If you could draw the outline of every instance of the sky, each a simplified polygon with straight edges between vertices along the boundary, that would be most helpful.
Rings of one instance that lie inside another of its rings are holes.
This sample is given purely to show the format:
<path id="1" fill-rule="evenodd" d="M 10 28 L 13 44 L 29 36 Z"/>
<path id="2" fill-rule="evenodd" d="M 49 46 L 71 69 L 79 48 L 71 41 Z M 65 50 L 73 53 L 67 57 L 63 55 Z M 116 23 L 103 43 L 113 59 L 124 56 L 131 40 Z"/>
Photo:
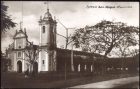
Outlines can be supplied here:
<path id="1" fill-rule="evenodd" d="M 67 28 L 71 28 L 73 29 L 69 29 L 69 35 L 73 33 L 75 30 L 76 29 L 84 27 L 87 25 L 90 26 L 94 25 L 102 20 L 116 21 L 120 21 L 129 24 L 127 25 L 139 26 L 139 2 L 104 2 L 78 1 L 50 1 L 47 3 L 49 4 L 44 4 L 44 1 L 4 1 L 4 4 L 9 7 L 7 13 L 7 14 L 11 16 L 12 20 L 17 23 L 16 27 L 14 28 L 12 28 L 5 33 L 2 34 L 1 45 L 2 52 L 6 51 L 5 50 L 8 46 L 10 44 L 13 42 L 13 38 L 12 38 L 15 33 L 16 30 L 19 30 L 20 26 L 19 24 L 21 20 L 23 23 L 22 28 L 26 28 L 27 34 L 29 38 L 29 41 L 31 41 L 38 45 L 39 43 L 39 26 L 38 22 L 40 18 L 40 16 L 44 16 L 44 15 L 47 10 L 47 5 L 48 5 L 49 8 L 53 18 L 54 18 L 54 15 L 57 20 L 61 21 L 57 23 L 57 33 L 66 36 L 66 30 L 60 23 L 60 22 Z M 60 47 L 65 46 L 65 38 L 58 36 L 57 37 L 57 46 Z M 67 48 L 71 49 L 71 45 Z M 108 7 L 113 7 L 111 8 L 106 8 Z"/>

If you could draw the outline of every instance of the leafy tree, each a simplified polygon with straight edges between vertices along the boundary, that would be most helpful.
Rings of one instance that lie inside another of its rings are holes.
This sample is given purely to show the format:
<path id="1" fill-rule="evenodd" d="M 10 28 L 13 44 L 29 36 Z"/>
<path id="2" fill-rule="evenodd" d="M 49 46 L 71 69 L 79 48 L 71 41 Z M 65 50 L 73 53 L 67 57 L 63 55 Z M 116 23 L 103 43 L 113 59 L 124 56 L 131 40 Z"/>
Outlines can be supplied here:
<path id="1" fill-rule="evenodd" d="M 12 28 L 15 27 L 16 23 L 14 23 L 10 17 L 10 16 L 7 15 L 7 12 L 8 6 L 4 5 L 4 2 L 1 2 L 1 32 L 5 32 L 6 30 L 11 28 L 12 26 Z"/>
<path id="2" fill-rule="evenodd" d="M 128 49 L 128 55 L 134 57 L 138 55 L 139 55 L 139 49 L 130 49 L 132 50 Z"/>
<path id="3" fill-rule="evenodd" d="M 136 48 L 132 49 L 131 47 L 128 47 L 128 45 L 125 45 L 125 47 L 120 47 L 119 48 L 118 47 L 119 51 L 112 51 L 112 53 L 113 53 L 120 57 L 125 57 L 123 58 L 128 57 L 133 57 L 137 55 L 138 53 L 139 55 L 139 49 L 134 49 Z"/>
<path id="4" fill-rule="evenodd" d="M 7 72 L 9 70 L 7 69 L 11 67 L 11 60 L 10 59 L 6 57 L 6 55 L 1 52 L 1 60 L 0 58 L 1 62 L 1 72 Z"/>
<path id="5" fill-rule="evenodd" d="M 77 47 L 81 47 L 83 49 L 81 50 L 88 51 L 98 53 L 104 53 L 105 58 L 110 52 L 111 52 L 113 48 L 117 48 L 121 47 L 121 48 L 127 45 L 127 47 L 134 46 L 138 44 L 138 40 L 136 38 L 136 34 L 138 37 L 139 32 L 139 28 L 137 27 L 132 26 L 128 26 L 124 23 L 120 22 L 115 22 L 103 20 L 103 21 L 100 22 L 93 26 L 87 26 L 84 28 L 77 29 L 72 37 L 73 41 L 74 41 L 74 45 Z"/>

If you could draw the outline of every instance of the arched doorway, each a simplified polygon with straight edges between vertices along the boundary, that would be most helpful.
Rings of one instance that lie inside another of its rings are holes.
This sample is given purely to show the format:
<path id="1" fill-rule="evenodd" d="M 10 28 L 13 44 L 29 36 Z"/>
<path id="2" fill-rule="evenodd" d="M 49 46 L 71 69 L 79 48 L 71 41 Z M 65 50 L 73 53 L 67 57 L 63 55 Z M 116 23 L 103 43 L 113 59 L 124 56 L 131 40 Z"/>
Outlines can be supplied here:
<path id="1" fill-rule="evenodd" d="M 33 70 L 36 74 L 38 71 L 38 63 L 36 61 L 33 66 Z"/>
<path id="2" fill-rule="evenodd" d="M 22 72 L 22 63 L 23 62 L 19 61 L 17 63 L 17 72 L 20 73 Z"/>

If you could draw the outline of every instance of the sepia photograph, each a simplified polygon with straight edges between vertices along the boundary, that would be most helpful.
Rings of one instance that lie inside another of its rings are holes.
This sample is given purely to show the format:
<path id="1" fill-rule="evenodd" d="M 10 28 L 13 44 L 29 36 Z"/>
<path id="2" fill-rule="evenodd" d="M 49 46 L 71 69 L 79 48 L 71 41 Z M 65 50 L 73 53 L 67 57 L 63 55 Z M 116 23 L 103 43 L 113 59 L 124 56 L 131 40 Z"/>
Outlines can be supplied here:
<path id="1" fill-rule="evenodd" d="M 120 1 L 122 2 L 96 1 L 1 1 L 1 68 L 1 89 L 8 88 L 52 88 L 75 89 L 88 88 L 95 89 L 99 89 L 103 88 L 108 89 L 122 88 L 131 89 L 139 89 L 139 2 Z"/>

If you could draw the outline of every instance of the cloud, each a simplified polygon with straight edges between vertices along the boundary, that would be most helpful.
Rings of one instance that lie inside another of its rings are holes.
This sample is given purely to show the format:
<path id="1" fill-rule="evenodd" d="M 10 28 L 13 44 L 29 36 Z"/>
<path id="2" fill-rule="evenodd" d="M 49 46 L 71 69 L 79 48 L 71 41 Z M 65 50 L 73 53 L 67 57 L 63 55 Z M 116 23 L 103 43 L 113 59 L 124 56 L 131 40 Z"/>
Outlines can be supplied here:
<path id="1" fill-rule="evenodd" d="M 38 21 L 39 21 L 35 15 L 27 15 L 29 16 L 24 16 L 23 19 L 23 27 L 26 28 L 26 31 L 29 38 L 29 41 L 33 41 L 35 44 L 39 44 L 39 34 L 40 30 L 39 32 L 39 26 Z"/>
<path id="2" fill-rule="evenodd" d="M 56 19 L 59 19 L 63 25 L 64 24 L 66 28 L 79 28 L 84 27 L 87 25 L 94 25 L 104 19 L 107 20 L 121 21 L 126 23 L 129 25 L 139 26 L 139 3 L 135 2 L 84 2 L 78 1 L 73 2 L 67 1 L 69 2 L 60 1 L 62 2 L 53 1 L 49 1 L 49 5 L 50 11 L 53 17 L 56 16 Z M 33 41 L 35 44 L 39 44 L 39 26 L 38 22 L 41 15 L 44 16 L 45 11 L 46 13 L 47 6 L 43 4 L 45 2 L 39 1 L 22 1 L 24 2 L 18 1 L 5 1 L 5 5 L 7 5 L 9 6 L 8 10 L 8 14 L 10 14 L 14 22 L 18 23 L 18 25 L 14 28 L 5 33 L 7 35 L 2 36 L 2 47 L 3 49 L 9 45 L 12 41 L 12 35 L 14 35 L 15 31 L 15 30 L 19 30 L 20 26 L 19 27 L 19 22 L 23 20 L 23 28 L 26 28 L 29 39 L 29 41 Z M 132 6 L 132 8 L 122 8 L 124 9 L 117 8 L 113 9 L 101 8 L 87 8 L 87 5 L 92 6 L 114 6 L 112 5 L 118 6 L 116 5 L 125 6 Z M 57 33 L 66 36 L 66 30 L 58 21 L 57 26 Z M 58 46 L 65 45 L 65 38 L 58 36 L 57 37 Z M 75 30 L 73 29 L 69 29 L 69 34 L 72 34 Z M 7 39 L 11 41 L 5 42 L 3 39 Z M 23 11 L 22 8 L 22 3 L 23 5 Z M 7 46 L 6 44 L 7 42 Z"/>

